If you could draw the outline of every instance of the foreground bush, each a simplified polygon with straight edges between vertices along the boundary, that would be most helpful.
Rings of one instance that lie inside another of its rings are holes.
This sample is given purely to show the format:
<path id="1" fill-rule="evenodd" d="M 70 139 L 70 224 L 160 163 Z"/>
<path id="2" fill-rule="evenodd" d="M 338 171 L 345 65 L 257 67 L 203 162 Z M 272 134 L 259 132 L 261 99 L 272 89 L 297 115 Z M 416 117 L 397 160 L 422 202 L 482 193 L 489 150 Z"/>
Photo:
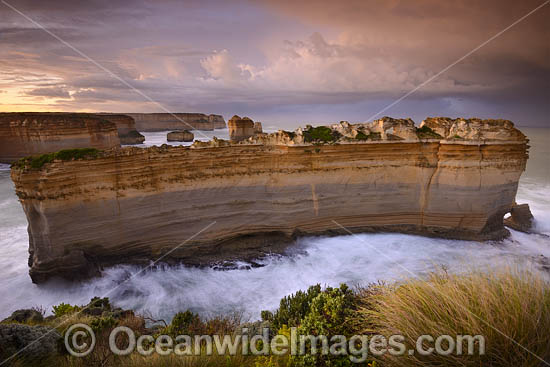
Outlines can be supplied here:
<path id="1" fill-rule="evenodd" d="M 485 339 L 485 356 L 451 355 L 410 356 L 406 354 L 401 356 L 384 355 L 379 361 L 382 366 L 537 366 L 547 365 L 541 360 L 550 361 L 550 285 L 540 274 L 521 271 L 502 270 L 493 273 L 475 272 L 459 275 L 452 275 L 442 272 L 432 274 L 425 280 L 413 279 L 397 285 L 376 287 L 363 291 L 358 309 L 350 319 L 360 333 L 373 333 L 387 335 L 405 335 L 407 350 L 415 348 L 415 342 L 419 336 L 428 334 L 434 336 L 449 335 L 454 338 L 458 335 L 482 335 Z"/>

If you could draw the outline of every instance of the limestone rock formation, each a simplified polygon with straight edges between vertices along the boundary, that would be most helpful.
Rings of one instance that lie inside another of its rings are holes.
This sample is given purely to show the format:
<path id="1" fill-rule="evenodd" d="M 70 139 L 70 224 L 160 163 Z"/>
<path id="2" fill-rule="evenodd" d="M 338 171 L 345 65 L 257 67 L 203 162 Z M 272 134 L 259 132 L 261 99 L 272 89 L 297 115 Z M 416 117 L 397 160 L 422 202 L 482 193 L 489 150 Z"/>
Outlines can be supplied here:
<path id="1" fill-rule="evenodd" d="M 291 132 L 282 130 L 272 134 L 258 134 L 236 143 L 217 139 L 207 142 L 195 142 L 189 147 L 164 145 L 145 149 L 130 147 L 104 152 L 87 160 L 53 161 L 36 170 L 25 162 L 12 168 L 12 179 L 29 223 L 30 275 L 36 283 L 55 275 L 72 278 L 93 275 L 98 267 L 121 263 L 148 263 L 187 241 L 162 260 L 170 263 L 205 264 L 224 260 L 251 259 L 266 252 L 279 251 L 297 235 L 345 234 L 340 225 L 354 232 L 369 231 L 391 231 L 470 240 L 501 239 L 509 233 L 503 226 L 503 216 L 513 208 L 519 180 L 527 161 L 527 139 L 509 121 L 496 124 L 492 120 L 472 123 L 483 133 L 465 135 L 484 139 L 450 139 L 454 123 L 447 129 L 447 120 L 431 121 L 428 127 L 417 128 L 408 120 L 383 118 L 372 123 L 354 124 L 344 122 L 330 126 L 306 127 Z"/>
<path id="2" fill-rule="evenodd" d="M 91 147 L 89 148 L 108 149 L 120 146 L 120 142 L 116 125 L 103 117 L 91 114 L 73 113 L 29 113 L 0 113 L 0 162 L 9 163 L 26 156 L 53 152 L 65 149 Z"/>
<path id="3" fill-rule="evenodd" d="M 484 120 L 476 118 L 465 119 L 461 118 L 453 119 L 444 117 L 426 118 L 421 124 L 420 128 L 426 126 L 430 128 L 445 139 L 462 139 L 471 141 L 496 140 L 520 140 L 525 139 L 525 135 L 515 128 L 511 121 L 499 119 L 488 119 Z"/>
<path id="4" fill-rule="evenodd" d="M 221 129 L 226 127 L 225 121 L 221 115 L 207 115 L 200 113 L 125 113 L 125 115 L 131 116 L 135 121 L 137 130 L 148 132 L 172 130 L 181 130 L 185 129 L 190 130 L 208 130 Z"/>
<path id="5" fill-rule="evenodd" d="M 229 135 L 231 141 L 238 142 L 246 139 L 250 137 L 254 136 L 256 130 L 254 123 L 250 118 L 246 117 L 242 118 L 236 115 L 228 121 Z"/>
<path id="6" fill-rule="evenodd" d="M 124 145 L 130 145 L 141 144 L 145 141 L 145 137 L 136 130 L 135 123 L 134 119 L 130 116 L 118 114 L 108 114 L 104 113 L 99 115 L 107 120 L 116 124 L 120 141 Z"/>
<path id="7" fill-rule="evenodd" d="M 190 142 L 194 140 L 194 134 L 190 132 L 187 130 L 182 130 L 180 131 L 174 131 L 167 134 L 167 141 Z"/>
<path id="8" fill-rule="evenodd" d="M 504 225 L 513 229 L 521 232 L 530 233 L 532 228 L 534 218 L 531 212 L 528 204 L 514 204 L 510 211 L 510 217 L 504 219 Z"/>

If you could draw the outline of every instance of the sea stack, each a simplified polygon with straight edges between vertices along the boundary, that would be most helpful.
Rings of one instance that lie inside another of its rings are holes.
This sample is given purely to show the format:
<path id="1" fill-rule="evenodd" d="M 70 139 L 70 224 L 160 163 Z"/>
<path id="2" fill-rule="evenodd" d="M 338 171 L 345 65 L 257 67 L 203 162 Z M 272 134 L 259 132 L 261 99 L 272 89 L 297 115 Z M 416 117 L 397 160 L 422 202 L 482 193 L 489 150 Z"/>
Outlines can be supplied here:
<path id="1" fill-rule="evenodd" d="M 136 130 L 135 126 L 135 122 L 133 118 L 129 116 L 120 114 L 100 114 L 101 117 L 107 120 L 116 124 L 121 145 L 130 145 L 141 144 L 145 141 L 145 137 Z"/>
<path id="2" fill-rule="evenodd" d="M 254 134 L 258 134 L 263 133 L 262 123 L 260 122 L 254 122 Z"/>
<path id="3" fill-rule="evenodd" d="M 26 112 L 24 113 L 0 113 L 0 162 L 9 163 L 26 156 L 49 153 L 65 149 L 80 148 L 87 148 L 108 149 L 121 146 L 116 124 L 103 117 L 98 115 L 79 113 L 42 113 Z"/>
<path id="4" fill-rule="evenodd" d="M 255 124 L 250 118 L 246 117 L 242 118 L 235 114 L 228 122 L 230 140 L 234 142 L 238 142 L 248 138 L 255 135 Z"/>
<path id="5" fill-rule="evenodd" d="M 510 121 L 494 120 L 433 118 L 416 127 L 411 119 L 394 119 L 387 117 L 370 123 L 352 124 L 346 122 L 253 136 L 237 142 L 214 139 L 207 142 L 195 141 L 192 146 L 128 147 L 99 153 L 83 159 L 57 160 L 34 166 L 32 161 L 23 160 L 12 167 L 11 176 L 29 224 L 30 274 L 34 282 L 42 282 L 54 275 L 72 279 L 96 273 L 99 267 L 123 263 L 145 263 L 164 255 L 163 262 L 200 265 L 227 260 L 250 259 L 275 251 L 302 235 L 328 235 L 379 231 L 409 233 L 447 238 L 484 241 L 502 239 L 510 233 L 503 226 L 503 216 L 514 208 L 519 179 L 526 166 L 528 140 Z M 251 119 L 243 122 L 249 130 L 254 128 Z"/>
<path id="6" fill-rule="evenodd" d="M 176 141 L 179 142 L 192 142 L 194 139 L 194 134 L 186 130 L 181 130 L 183 131 L 177 131 L 169 132 L 167 135 L 167 141 L 172 142 Z"/>

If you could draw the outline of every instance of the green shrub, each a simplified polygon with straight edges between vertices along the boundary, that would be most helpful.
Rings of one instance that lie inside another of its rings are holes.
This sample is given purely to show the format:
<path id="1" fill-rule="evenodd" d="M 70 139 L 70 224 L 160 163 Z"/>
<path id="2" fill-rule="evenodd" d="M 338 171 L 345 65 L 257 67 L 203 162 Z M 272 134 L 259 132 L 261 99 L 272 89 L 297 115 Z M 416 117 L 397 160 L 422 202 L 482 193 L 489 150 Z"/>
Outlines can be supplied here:
<path id="1" fill-rule="evenodd" d="M 355 139 L 360 140 L 381 140 L 381 133 L 377 132 L 372 132 L 367 135 L 362 132 L 358 132 L 355 138 Z"/>
<path id="2" fill-rule="evenodd" d="M 360 140 L 367 140 L 368 138 L 368 136 L 362 132 L 358 132 L 356 136 L 355 135 L 355 139 Z"/>
<path id="3" fill-rule="evenodd" d="M 289 327 L 295 327 L 299 326 L 302 320 L 310 309 L 310 305 L 312 301 L 317 295 L 321 293 L 321 286 L 319 284 L 309 287 L 307 291 L 299 291 L 294 294 L 285 297 L 280 301 L 280 305 L 276 312 L 273 314 L 269 311 L 262 311 L 261 315 L 263 320 L 271 322 L 272 330 L 278 330 L 285 325 Z"/>
<path id="4" fill-rule="evenodd" d="M 327 340 L 330 340 L 332 336 L 341 335 L 348 337 L 352 336 L 351 328 L 348 325 L 348 320 L 353 314 L 355 306 L 355 295 L 344 283 L 338 288 L 329 288 L 319 293 L 316 297 L 311 300 L 310 306 L 308 311 L 302 320 L 297 330 L 298 337 L 301 335 L 326 336 Z M 354 366 L 348 355 L 323 355 L 320 350 L 322 345 L 317 345 L 318 352 L 314 355 L 292 356 L 293 366 Z M 306 351 L 310 350 L 310 345 L 306 342 Z"/>
<path id="5" fill-rule="evenodd" d="M 114 328 L 118 323 L 119 322 L 112 317 L 110 316 L 107 317 L 94 319 L 90 322 L 90 326 L 95 333 L 97 333 Z"/>
<path id="6" fill-rule="evenodd" d="M 431 129 L 431 128 L 426 125 L 421 126 L 423 127 L 417 128 L 416 129 L 416 133 L 419 138 L 429 139 L 430 138 L 435 138 L 440 139 L 443 137 L 437 133 Z"/>
<path id="7" fill-rule="evenodd" d="M 308 129 L 303 131 L 304 137 L 304 142 L 332 142 L 338 139 L 341 135 L 336 131 L 334 131 L 328 127 L 324 126 L 313 127 L 309 126 Z"/>
<path id="8" fill-rule="evenodd" d="M 64 315 L 70 314 L 76 312 L 80 311 L 80 307 L 76 305 L 72 305 L 64 303 L 62 303 L 56 306 L 53 306 L 53 312 L 56 317 L 60 317 Z"/>
<path id="9" fill-rule="evenodd" d="M 93 297 L 90 302 L 88 306 L 89 307 L 98 307 L 103 309 L 110 310 L 111 308 L 111 306 L 109 298 L 107 297 L 102 298 L 98 297 Z"/>
<path id="10" fill-rule="evenodd" d="M 100 152 L 100 150 L 93 148 L 79 148 L 75 149 L 71 149 L 61 150 L 57 152 L 44 154 L 37 156 L 32 156 L 23 158 L 16 162 L 12 164 L 12 167 L 16 167 L 23 168 L 29 167 L 32 169 L 41 169 L 45 164 L 53 162 L 55 160 L 60 160 L 64 161 L 77 160 L 89 158 L 94 158 L 98 156 Z"/>

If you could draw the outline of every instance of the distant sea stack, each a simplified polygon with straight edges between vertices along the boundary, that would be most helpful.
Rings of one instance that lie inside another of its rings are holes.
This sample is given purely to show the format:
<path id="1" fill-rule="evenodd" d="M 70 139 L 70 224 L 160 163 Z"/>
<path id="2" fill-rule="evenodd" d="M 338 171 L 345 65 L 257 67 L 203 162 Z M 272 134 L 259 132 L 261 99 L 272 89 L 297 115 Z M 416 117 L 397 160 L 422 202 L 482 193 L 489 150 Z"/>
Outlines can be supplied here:
<path id="1" fill-rule="evenodd" d="M 254 122 L 250 118 L 246 117 L 242 118 L 236 115 L 228 121 L 228 125 L 230 140 L 234 142 L 237 142 L 248 138 L 254 136 L 256 131 Z"/>
<path id="2" fill-rule="evenodd" d="M 131 116 L 135 121 L 137 130 L 148 132 L 172 130 L 203 130 L 208 131 L 216 129 L 222 129 L 226 127 L 225 121 L 221 115 L 207 115 L 200 113 L 125 113 L 125 115 Z"/>
<path id="3" fill-rule="evenodd" d="M 116 124 L 107 119 L 93 114 L 71 113 L 0 113 L 0 162 L 9 163 L 26 156 L 54 152 L 64 149 L 79 148 L 86 148 L 109 149 L 120 145 Z"/>
<path id="4" fill-rule="evenodd" d="M 163 261 L 199 265 L 225 260 L 250 259 L 282 248 L 297 236 L 389 231 L 468 240 L 496 240 L 508 235 L 502 219 L 514 206 L 518 182 L 527 162 L 528 139 L 508 120 L 427 118 L 418 128 L 411 119 L 384 118 L 371 123 L 356 124 L 344 123 L 257 135 L 236 143 L 217 139 L 207 142 L 195 141 L 192 146 L 139 148 L 129 147 L 102 152 L 84 160 L 54 161 L 36 169 L 27 160 L 12 167 L 12 179 L 29 223 L 30 274 L 34 282 L 41 282 L 52 276 L 62 276 L 71 279 L 97 274 L 98 268 L 119 263 L 143 263 L 164 256 Z"/>
<path id="5" fill-rule="evenodd" d="M 136 130 L 135 124 L 135 120 L 131 116 L 119 114 L 111 114 L 105 113 L 100 115 L 101 117 L 111 122 L 115 123 L 117 128 L 120 141 L 121 144 L 126 145 L 130 145 L 141 144 L 145 141 L 145 137 Z"/>
<path id="6" fill-rule="evenodd" d="M 256 134 L 263 133 L 262 123 L 260 122 L 254 122 L 254 133 Z"/>
<path id="7" fill-rule="evenodd" d="M 167 141 L 172 142 L 176 141 L 179 142 L 192 142 L 194 139 L 194 134 L 186 130 L 180 130 L 182 131 L 177 131 L 169 132 L 167 135 Z"/>

